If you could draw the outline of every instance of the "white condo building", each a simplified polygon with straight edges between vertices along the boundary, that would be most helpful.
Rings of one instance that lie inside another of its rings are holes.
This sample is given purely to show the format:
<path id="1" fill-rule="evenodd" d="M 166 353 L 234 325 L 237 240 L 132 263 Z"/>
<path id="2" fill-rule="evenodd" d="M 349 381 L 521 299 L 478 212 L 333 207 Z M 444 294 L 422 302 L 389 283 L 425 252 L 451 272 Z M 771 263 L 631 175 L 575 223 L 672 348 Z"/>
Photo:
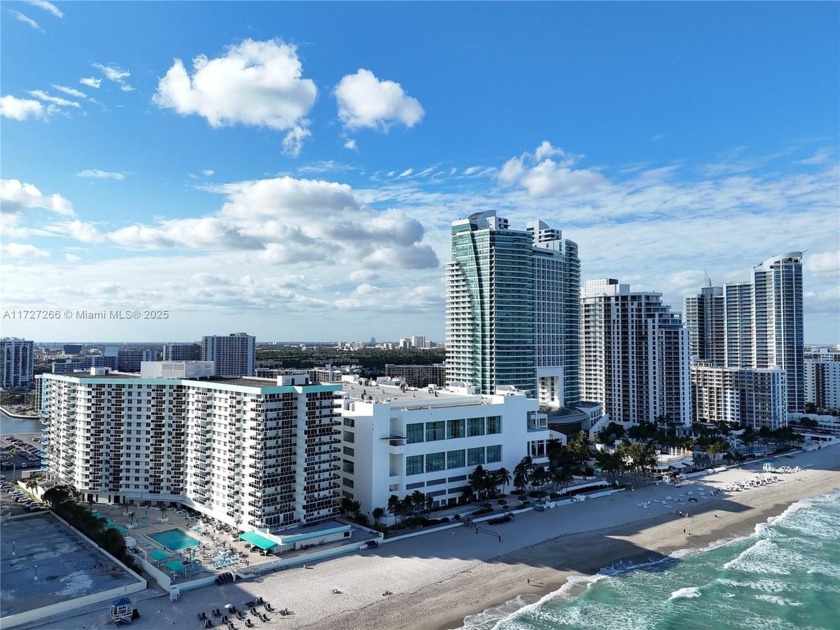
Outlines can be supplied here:
<path id="1" fill-rule="evenodd" d="M 510 392 L 491 395 L 469 395 L 446 389 L 404 389 L 397 385 L 366 385 L 345 381 L 342 410 L 343 430 L 342 495 L 362 504 L 362 512 L 369 513 L 377 507 L 386 508 L 391 494 L 401 498 L 417 490 L 432 498 L 434 506 L 456 505 L 461 498 L 470 474 L 480 465 L 489 470 L 504 468 L 511 472 L 526 454 L 532 457 L 536 465 L 547 464 L 546 451 L 549 435 L 544 414 L 539 413 L 537 401 L 521 392 Z"/>
<path id="2" fill-rule="evenodd" d="M 31 386 L 34 382 L 34 341 L 13 337 L 5 337 L 0 340 L 0 389 Z"/>
<path id="3" fill-rule="evenodd" d="M 819 348 L 811 348 L 805 354 L 804 362 L 805 370 L 804 380 L 805 392 L 805 401 L 814 405 L 819 409 L 840 409 L 840 347 L 821 347 Z"/>
<path id="4" fill-rule="evenodd" d="M 104 502 L 153 501 L 182 503 L 218 520 L 243 529 L 279 530 L 295 525 L 315 523 L 335 515 L 339 498 L 338 468 L 340 444 L 339 385 L 311 384 L 304 375 L 266 379 L 246 378 L 206 380 L 215 367 L 209 362 L 144 363 L 141 375 L 113 373 L 104 368 L 93 368 L 90 374 L 72 375 L 47 374 L 39 376 L 45 462 L 50 475 L 77 488 L 86 500 Z"/>
<path id="5" fill-rule="evenodd" d="M 802 412 L 806 401 L 802 309 L 802 283 L 801 252 L 793 252 L 771 258 L 754 267 L 751 282 L 726 283 L 723 287 L 703 287 L 699 295 L 685 299 L 685 319 L 691 334 L 692 353 L 704 370 L 729 368 L 742 371 L 780 368 L 786 372 L 786 379 L 771 381 L 774 388 L 783 387 L 788 412 Z M 724 411 L 706 406 L 721 401 L 719 397 L 702 395 L 693 405 L 699 418 L 716 417 Z M 774 415 L 764 418 L 751 420 L 750 424 L 774 426 L 777 421 Z M 744 396 L 751 396 L 751 380 L 744 377 L 731 382 L 744 382 Z M 697 383 L 709 383 L 708 374 L 692 379 L 696 390 Z M 721 381 L 729 378 L 721 373 L 716 380 Z M 757 382 L 765 378 L 757 375 L 753 380 Z M 774 396 L 780 392 L 774 389 Z"/>
<path id="6" fill-rule="evenodd" d="M 227 377 L 254 376 L 255 372 L 255 337 L 242 332 L 223 336 L 204 336 L 201 345 L 201 361 L 213 361 L 216 366 L 216 376 Z"/>
<path id="7" fill-rule="evenodd" d="M 700 362 L 691 365 L 692 397 L 695 420 L 702 422 L 721 422 L 759 429 L 764 426 L 774 430 L 787 425 L 786 372 L 779 368 L 765 368 L 751 369 L 716 367 Z"/>
<path id="8" fill-rule="evenodd" d="M 664 417 L 673 425 L 687 427 L 691 425 L 689 335 L 679 316 L 661 302 L 661 293 L 647 292 L 631 292 L 629 286 L 614 279 L 587 280 L 581 299 L 582 309 L 581 332 L 581 393 L 584 400 L 603 403 L 605 413 L 616 421 L 638 423 L 644 421 L 652 422 Z"/>

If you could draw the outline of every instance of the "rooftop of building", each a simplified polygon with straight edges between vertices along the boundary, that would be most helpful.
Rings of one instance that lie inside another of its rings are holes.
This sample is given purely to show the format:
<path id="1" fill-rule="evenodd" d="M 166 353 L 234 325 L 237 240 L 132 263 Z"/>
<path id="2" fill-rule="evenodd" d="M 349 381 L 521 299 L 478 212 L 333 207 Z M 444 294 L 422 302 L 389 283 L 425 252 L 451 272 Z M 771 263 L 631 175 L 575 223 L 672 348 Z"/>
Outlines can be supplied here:
<path id="1" fill-rule="evenodd" d="M 403 387 L 396 385 L 372 383 L 368 385 L 360 382 L 350 382 L 346 381 L 342 383 L 344 392 L 351 400 L 378 403 L 389 403 L 407 407 L 412 406 L 428 406 L 432 404 L 439 406 L 451 405 L 480 404 L 487 398 L 476 394 L 469 394 L 433 386 L 421 388 Z"/>

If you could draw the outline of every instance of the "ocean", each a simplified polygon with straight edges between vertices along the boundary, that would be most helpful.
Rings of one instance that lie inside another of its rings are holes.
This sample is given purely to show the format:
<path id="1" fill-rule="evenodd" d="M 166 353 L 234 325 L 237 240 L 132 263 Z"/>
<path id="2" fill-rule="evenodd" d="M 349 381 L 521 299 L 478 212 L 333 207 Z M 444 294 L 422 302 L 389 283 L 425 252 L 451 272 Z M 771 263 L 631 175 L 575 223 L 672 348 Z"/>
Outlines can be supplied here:
<path id="1" fill-rule="evenodd" d="M 836 630 L 840 627 L 840 490 L 829 494 L 796 502 L 777 518 L 758 526 L 750 536 L 711 545 L 705 549 L 680 551 L 654 563 L 628 568 L 602 570 L 598 575 L 576 580 L 535 603 L 514 600 L 505 606 L 468 617 L 463 627 L 472 630 L 552 630 L 556 629 L 627 630 L 701 630 L 705 629 Z M 582 592 L 574 584 L 588 586 Z"/>
<path id="2" fill-rule="evenodd" d="M 41 425 L 39 419 L 21 419 L 12 417 L 0 412 L 0 434 L 40 433 L 41 431 Z"/>

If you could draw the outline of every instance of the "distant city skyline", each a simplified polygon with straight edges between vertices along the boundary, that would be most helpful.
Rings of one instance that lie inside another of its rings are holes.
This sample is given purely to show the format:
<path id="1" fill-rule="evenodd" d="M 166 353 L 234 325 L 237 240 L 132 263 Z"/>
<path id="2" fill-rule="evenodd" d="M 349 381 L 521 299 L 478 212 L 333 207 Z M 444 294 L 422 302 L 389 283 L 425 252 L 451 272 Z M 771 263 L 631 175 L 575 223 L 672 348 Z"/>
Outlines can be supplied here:
<path id="1" fill-rule="evenodd" d="M 517 230 L 540 218 L 578 244 L 582 279 L 619 278 L 639 291 L 660 291 L 674 313 L 710 278 L 715 285 L 750 279 L 752 266 L 783 252 L 803 251 L 804 342 L 840 344 L 840 163 L 839 159 L 840 43 L 836 6 L 828 3 L 64 3 L 8 1 L 0 25 L 0 139 L 3 158 L 0 197 L 0 322 L 1 334 L 40 341 L 185 342 L 242 329 L 264 341 L 445 338 L 445 280 L 452 221 L 494 209 Z M 51 318 L 21 319 L 21 311 L 47 311 Z"/>

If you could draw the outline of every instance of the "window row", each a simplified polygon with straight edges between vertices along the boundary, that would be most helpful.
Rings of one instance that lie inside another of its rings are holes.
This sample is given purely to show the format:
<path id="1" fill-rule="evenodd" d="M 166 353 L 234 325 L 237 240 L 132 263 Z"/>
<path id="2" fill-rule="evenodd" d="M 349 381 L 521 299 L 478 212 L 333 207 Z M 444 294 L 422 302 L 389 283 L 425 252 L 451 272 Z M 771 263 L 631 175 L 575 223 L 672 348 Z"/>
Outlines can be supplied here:
<path id="1" fill-rule="evenodd" d="M 502 422 L 500 416 L 483 417 L 407 424 L 406 429 L 406 436 L 408 444 L 478 436 L 502 433 Z"/>
<path id="2" fill-rule="evenodd" d="M 479 447 L 427 454 L 410 456 L 406 457 L 406 475 L 415 475 L 459 468 L 466 466 L 473 467 L 486 464 L 502 462 L 502 445 L 493 445 L 485 447 Z"/>

